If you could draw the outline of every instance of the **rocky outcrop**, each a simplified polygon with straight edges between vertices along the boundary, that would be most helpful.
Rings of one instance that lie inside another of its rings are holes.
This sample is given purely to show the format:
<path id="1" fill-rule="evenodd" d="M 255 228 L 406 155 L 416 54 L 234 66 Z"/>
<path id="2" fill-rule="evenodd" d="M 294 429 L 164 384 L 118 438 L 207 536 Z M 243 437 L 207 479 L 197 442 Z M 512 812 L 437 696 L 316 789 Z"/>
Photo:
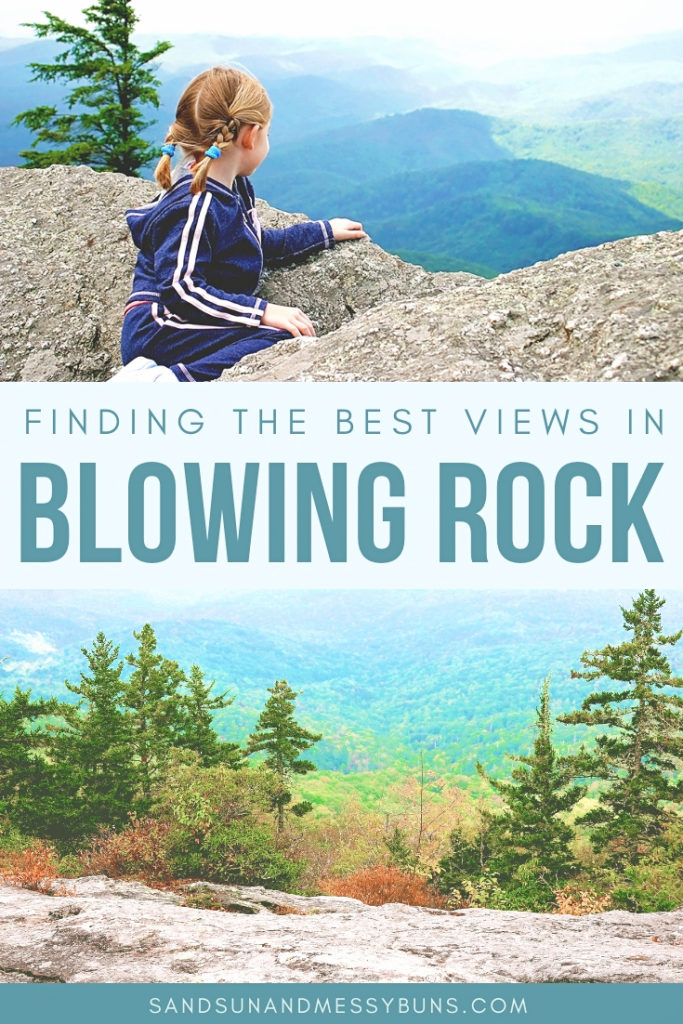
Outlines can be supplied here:
<path id="1" fill-rule="evenodd" d="M 683 982 L 683 911 L 637 915 L 615 911 L 581 918 L 475 909 L 451 912 L 414 908 L 398 904 L 370 907 L 351 899 L 291 896 L 262 889 L 200 885 L 188 886 L 184 893 L 161 892 L 130 881 L 114 881 L 102 876 L 59 882 L 66 896 L 45 895 L 5 886 L 0 891 L 0 980 L 20 982 L 481 982 Z M 226 912 L 196 908 L 207 901 Z"/>
<path id="2" fill-rule="evenodd" d="M 110 173 L 97 173 L 88 168 L 55 166 L 42 170 L 0 168 L 0 187 L 4 201 L 0 211 L 0 228 L 5 245 L 0 267 L 0 380 L 106 380 L 120 363 L 119 348 L 122 311 L 129 294 L 136 253 L 124 219 L 125 209 L 150 201 L 158 191 L 153 183 Z M 428 295 L 453 286 L 463 275 L 433 275 L 401 261 L 368 242 L 351 251 L 351 246 L 341 246 L 316 258 L 266 274 L 260 292 L 265 298 L 306 309 L 321 335 L 331 331 L 367 309 L 405 295 Z M 259 202 L 259 215 L 265 227 L 279 227 L 306 218 L 302 215 L 285 214 Z"/>
<path id="3" fill-rule="evenodd" d="M 289 341 L 245 359 L 223 376 L 231 380 L 678 380 L 683 372 L 683 232 L 631 238 L 576 252 L 486 281 L 467 274 L 429 274 L 390 255 L 368 241 L 348 243 L 265 277 L 260 293 L 268 299 L 303 308 L 316 324 L 320 338 Z M 135 255 L 123 217 L 126 208 L 151 199 L 155 190 L 151 183 L 86 168 L 53 166 L 44 170 L 0 169 L 4 201 L 0 216 L 5 247 L 0 267 L 0 380 L 106 380 L 117 365 L 121 312 L 128 295 Z M 298 219 L 260 204 L 263 224 L 278 226 Z"/>
<path id="4" fill-rule="evenodd" d="M 587 381 L 591 380 L 654 381 L 683 379 L 683 232 L 667 232 L 636 237 L 562 255 L 548 262 L 502 275 L 491 281 L 470 277 L 442 294 L 405 298 L 378 306 L 319 340 L 292 340 L 242 360 L 233 370 L 224 372 L 224 379 L 346 381 L 369 380 L 470 381 Z"/>

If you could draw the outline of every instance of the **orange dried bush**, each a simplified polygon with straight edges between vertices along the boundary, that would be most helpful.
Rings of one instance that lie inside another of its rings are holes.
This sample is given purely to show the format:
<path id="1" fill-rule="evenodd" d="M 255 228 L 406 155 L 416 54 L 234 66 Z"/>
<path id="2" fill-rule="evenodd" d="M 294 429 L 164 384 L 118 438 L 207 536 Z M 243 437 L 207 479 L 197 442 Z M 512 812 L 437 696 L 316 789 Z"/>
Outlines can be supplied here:
<path id="1" fill-rule="evenodd" d="M 422 876 L 387 865 L 378 865 L 361 870 L 342 878 L 329 878 L 319 881 L 318 886 L 323 893 L 333 896 L 341 896 L 355 898 L 368 905 L 377 906 L 389 903 L 401 903 L 412 906 L 438 908 L 442 910 L 445 906 L 445 898 L 435 891 Z"/>
<path id="2" fill-rule="evenodd" d="M 556 907 L 552 913 L 563 915 L 581 916 L 591 914 L 602 913 L 609 909 L 611 904 L 611 894 L 600 895 L 590 890 L 582 890 L 577 887 L 569 886 L 554 892 Z"/>
<path id="3" fill-rule="evenodd" d="M 49 893 L 54 882 L 59 873 L 58 858 L 55 848 L 50 843 L 40 840 L 24 850 L 6 854 L 0 867 L 0 876 L 10 884 L 41 893 Z"/>
<path id="4" fill-rule="evenodd" d="M 134 878 L 150 886 L 170 884 L 174 876 L 166 840 L 171 827 L 170 823 L 146 818 L 140 819 L 132 818 L 130 824 L 119 833 L 104 828 L 93 841 L 90 848 L 80 853 L 78 858 L 86 874 L 103 874 L 113 878 Z"/>

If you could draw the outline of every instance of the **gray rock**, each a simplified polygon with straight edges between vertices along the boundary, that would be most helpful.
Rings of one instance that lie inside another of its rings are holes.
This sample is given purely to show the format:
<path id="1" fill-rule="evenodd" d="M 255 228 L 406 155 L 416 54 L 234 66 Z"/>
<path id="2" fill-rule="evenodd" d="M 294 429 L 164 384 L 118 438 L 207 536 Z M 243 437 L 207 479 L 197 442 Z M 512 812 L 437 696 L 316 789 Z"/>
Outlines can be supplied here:
<path id="1" fill-rule="evenodd" d="M 631 238 L 576 252 L 486 281 L 467 274 L 429 274 L 390 255 L 368 241 L 347 243 L 296 264 L 265 275 L 260 291 L 266 299 L 303 308 L 318 326 L 319 340 L 291 340 L 240 361 L 223 379 L 266 380 L 679 380 L 683 363 L 683 232 Z M 0 262 L 0 380 L 106 380 L 118 364 L 121 312 L 129 293 L 135 254 L 123 217 L 125 208 L 150 200 L 156 189 L 148 182 L 80 167 L 53 166 L 44 170 L 0 169 L 0 183 L 5 201 L 0 216 L 6 246 Z M 259 210 L 265 226 L 281 226 L 303 218 L 273 210 L 262 203 Z"/>
<path id="2" fill-rule="evenodd" d="M 122 312 L 129 294 L 136 254 L 124 218 L 125 209 L 151 200 L 157 191 L 152 183 L 111 173 L 97 173 L 86 167 L 54 166 L 39 171 L 0 167 L 0 186 L 4 199 L 0 220 L 5 247 L 0 264 L 0 379 L 45 381 L 106 380 L 120 363 L 119 346 Z M 345 245 L 266 275 L 260 294 L 272 301 L 303 307 L 324 333 L 335 329 L 359 313 L 381 302 L 408 294 L 430 295 L 471 275 L 431 275 L 388 254 L 369 242 Z M 265 227 L 280 227 L 306 218 L 274 210 L 261 201 L 258 212 Z"/>
<path id="3" fill-rule="evenodd" d="M 575 252 L 486 281 L 470 279 L 434 295 L 384 303 L 320 339 L 295 339 L 248 357 L 223 375 L 223 379 L 345 381 L 372 380 L 412 380 L 427 381 L 680 380 L 683 366 L 683 232 L 666 232 L 651 236 L 634 237 Z"/>
<path id="4" fill-rule="evenodd" d="M 0 980 L 8 982 L 353 982 L 683 982 L 683 911 L 637 915 L 618 911 L 579 918 L 491 910 L 437 911 L 395 904 L 372 908 L 351 899 L 293 896 L 258 888 L 188 885 L 186 895 L 147 889 L 141 884 L 96 877 L 59 882 L 66 896 L 45 895 L 6 886 L 0 888 Z M 201 894 L 238 912 L 223 912 L 182 905 L 184 899 L 194 903 Z"/>

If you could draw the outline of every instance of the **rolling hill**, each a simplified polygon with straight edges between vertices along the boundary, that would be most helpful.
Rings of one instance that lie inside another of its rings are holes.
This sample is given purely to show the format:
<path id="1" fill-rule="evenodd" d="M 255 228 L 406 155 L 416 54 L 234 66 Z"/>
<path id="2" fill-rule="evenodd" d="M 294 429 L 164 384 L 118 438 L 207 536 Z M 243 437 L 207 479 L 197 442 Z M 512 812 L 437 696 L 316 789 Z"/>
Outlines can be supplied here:
<path id="1" fill-rule="evenodd" d="M 147 111 L 158 122 L 147 130 L 147 138 L 160 140 L 173 116 L 177 97 L 189 78 L 209 62 L 240 62 L 262 77 L 275 104 L 271 155 L 254 180 L 258 192 L 276 206 L 318 217 L 339 214 L 362 218 L 376 242 L 430 269 L 465 269 L 488 276 L 555 256 L 560 252 L 626 236 L 679 227 L 683 216 L 683 142 L 681 33 L 669 33 L 620 50 L 547 60 L 509 61 L 476 70 L 459 63 L 445 47 L 432 48 L 419 40 L 309 40 L 247 39 L 202 35 L 179 37 L 160 65 L 160 108 Z M 14 163 L 31 138 L 25 129 L 8 125 L 17 112 L 40 103 L 60 101 L 59 89 L 29 81 L 28 61 L 50 60 L 59 47 L 47 40 L 0 44 L 0 69 L 5 87 L 0 102 L 0 163 Z M 516 113 L 516 121 L 490 117 L 481 111 Z"/>
<path id="2" fill-rule="evenodd" d="M 639 202 L 630 193 L 630 183 L 609 179 L 539 160 L 476 161 L 436 170 L 413 172 L 341 189 L 334 196 L 327 181 L 322 187 L 324 195 L 312 196 L 313 182 L 305 177 L 298 195 L 291 189 L 288 194 L 289 206 L 300 210 L 308 194 L 305 211 L 310 217 L 349 216 L 361 219 L 375 242 L 391 251 L 416 250 L 487 268 L 499 273 L 554 257 L 560 253 L 627 236 L 681 228 L 683 223 Z M 280 202 L 277 190 L 264 195 L 275 206 Z"/>
<path id="3" fill-rule="evenodd" d="M 655 183 L 683 193 L 683 115 L 661 118 L 631 118 L 595 119 L 562 124 L 533 124 L 499 121 L 492 124 L 492 138 L 513 157 L 548 160 L 593 173 L 635 182 Z"/>
<path id="4" fill-rule="evenodd" d="M 267 688 L 280 677 L 302 692 L 299 702 L 300 720 L 324 733 L 325 740 L 314 749 L 318 766 L 353 773 L 412 764 L 422 748 L 428 761 L 440 769 L 471 776 L 478 757 L 493 769 L 504 765 L 506 752 L 521 752 L 528 746 L 540 681 L 550 672 L 553 677 L 553 700 L 557 713 L 577 705 L 591 684 L 569 678 L 583 650 L 618 640 L 622 633 L 619 603 L 630 604 L 632 594 L 608 592 L 528 592 L 324 591 L 236 593 L 213 601 L 128 593 L 0 593 L 0 652 L 8 657 L 0 667 L 5 693 L 18 684 L 39 694 L 67 696 L 62 680 L 76 678 L 84 663 L 80 650 L 101 630 L 122 646 L 122 654 L 134 648 L 132 630 L 150 620 L 156 629 L 160 650 L 187 669 L 194 661 L 237 697 L 232 707 L 221 713 L 220 726 L 225 737 L 242 741 L 254 725 Z M 683 623 L 683 592 L 674 592 L 664 609 L 667 632 Z M 570 739 L 558 725 L 557 741 L 565 745 Z M 683 669 L 683 652 L 674 653 L 674 665 Z"/>

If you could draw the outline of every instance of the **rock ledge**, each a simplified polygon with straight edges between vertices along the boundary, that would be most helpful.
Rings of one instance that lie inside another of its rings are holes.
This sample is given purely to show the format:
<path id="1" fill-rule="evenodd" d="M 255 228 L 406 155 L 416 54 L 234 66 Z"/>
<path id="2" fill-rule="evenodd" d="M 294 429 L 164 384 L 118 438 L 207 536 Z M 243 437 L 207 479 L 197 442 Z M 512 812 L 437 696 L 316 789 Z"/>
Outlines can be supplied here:
<path id="1" fill-rule="evenodd" d="M 683 982 L 683 911 L 637 915 L 613 912 L 579 918 L 492 910 L 436 911 L 395 904 L 371 908 L 355 900 L 327 897 L 299 897 L 258 888 L 193 884 L 182 893 L 158 892 L 139 883 L 97 876 L 56 883 L 67 890 L 66 896 L 45 895 L 7 886 L 0 887 L 0 982 L 552 982 Z M 181 904 L 207 900 L 231 908 L 225 913 Z"/>

